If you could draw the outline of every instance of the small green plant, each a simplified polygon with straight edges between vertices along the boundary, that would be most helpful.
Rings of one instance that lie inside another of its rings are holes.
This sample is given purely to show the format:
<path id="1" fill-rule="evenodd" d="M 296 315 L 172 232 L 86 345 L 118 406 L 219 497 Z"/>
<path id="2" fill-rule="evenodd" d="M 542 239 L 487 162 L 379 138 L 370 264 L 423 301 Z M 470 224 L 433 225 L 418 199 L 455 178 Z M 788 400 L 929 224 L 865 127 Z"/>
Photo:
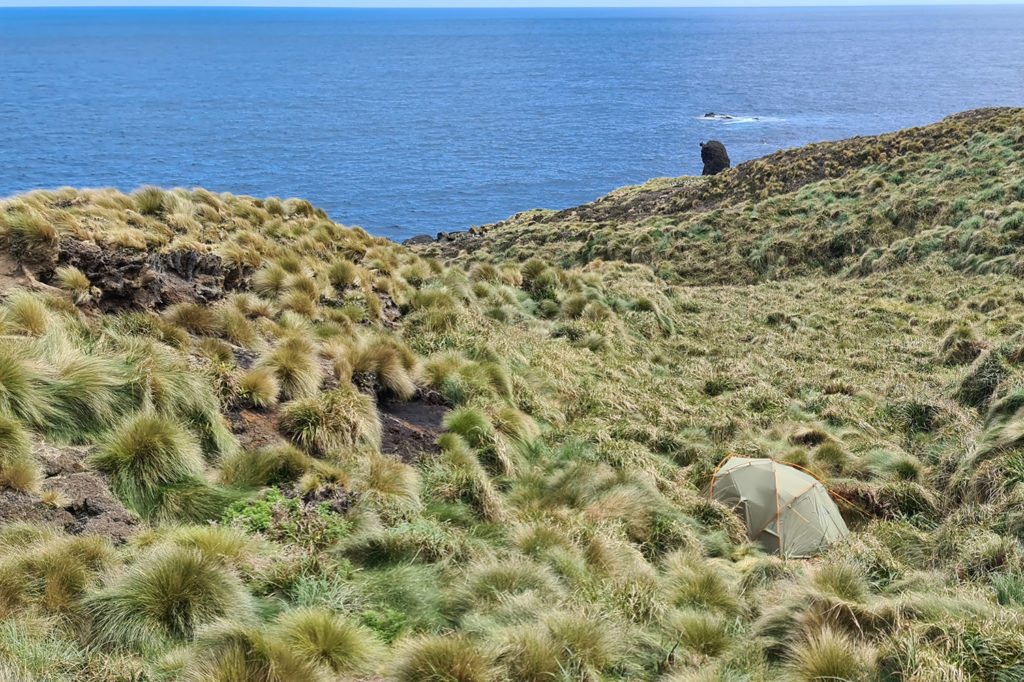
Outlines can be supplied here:
<path id="1" fill-rule="evenodd" d="M 227 508 L 222 519 L 223 523 L 239 527 L 249 533 L 258 533 L 278 542 L 297 545 L 304 548 L 314 556 L 330 547 L 350 532 L 350 526 L 344 517 L 330 510 L 328 503 L 308 504 L 296 497 L 285 497 L 278 488 L 271 487 L 256 499 L 236 502 Z"/>

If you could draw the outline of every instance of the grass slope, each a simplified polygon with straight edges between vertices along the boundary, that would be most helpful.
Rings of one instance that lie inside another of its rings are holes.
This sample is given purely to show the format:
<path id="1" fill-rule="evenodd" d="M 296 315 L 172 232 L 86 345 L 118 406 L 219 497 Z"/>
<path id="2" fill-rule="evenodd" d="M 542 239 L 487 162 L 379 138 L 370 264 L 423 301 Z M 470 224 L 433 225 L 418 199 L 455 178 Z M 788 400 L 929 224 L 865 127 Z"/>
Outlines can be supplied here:
<path id="1" fill-rule="evenodd" d="M 13 197 L 0 204 L 0 499 L 58 510 L 71 504 L 45 489 L 40 447 L 68 448 L 142 520 L 124 544 L 8 517 L 0 527 L 0 678 L 55 680 L 817 680 L 1024 680 L 1024 300 L 1018 279 L 1024 113 L 985 109 L 921 129 L 782 152 L 708 180 L 661 180 L 568 212 L 525 214 L 483 232 L 412 250 L 332 222 L 305 202 L 217 195 L 201 190 L 60 190 Z M 810 468 L 840 493 L 853 538 L 819 559 L 783 562 L 748 544 L 740 519 L 699 493 L 728 452 L 776 458 Z M 384 455 L 387 406 L 406 401 L 408 410 L 445 408 L 438 445 L 416 457 Z"/>

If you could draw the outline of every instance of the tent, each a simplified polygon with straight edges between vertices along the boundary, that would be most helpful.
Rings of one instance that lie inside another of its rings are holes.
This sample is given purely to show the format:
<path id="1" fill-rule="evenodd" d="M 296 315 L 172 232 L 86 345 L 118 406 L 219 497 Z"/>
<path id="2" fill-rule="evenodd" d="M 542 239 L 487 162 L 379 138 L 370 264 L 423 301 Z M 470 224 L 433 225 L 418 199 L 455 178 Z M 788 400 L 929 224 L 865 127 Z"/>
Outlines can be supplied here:
<path id="1" fill-rule="evenodd" d="M 744 519 L 750 540 L 760 544 L 765 551 L 786 558 L 805 558 L 820 553 L 829 545 L 847 536 L 849 532 L 836 506 L 823 483 L 805 471 L 767 458 L 749 458 L 732 455 L 721 463 L 713 475 L 708 491 L 709 498 L 716 500 L 733 509 Z"/>

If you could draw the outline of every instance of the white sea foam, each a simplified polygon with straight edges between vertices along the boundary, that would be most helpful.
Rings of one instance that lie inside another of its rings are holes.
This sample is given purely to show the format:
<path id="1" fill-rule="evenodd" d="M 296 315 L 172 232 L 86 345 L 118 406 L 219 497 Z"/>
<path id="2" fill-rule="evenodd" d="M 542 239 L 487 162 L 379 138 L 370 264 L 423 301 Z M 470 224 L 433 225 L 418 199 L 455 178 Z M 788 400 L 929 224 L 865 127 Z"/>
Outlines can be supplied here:
<path id="1" fill-rule="evenodd" d="M 699 120 L 719 123 L 727 125 L 758 123 L 776 123 L 785 122 L 787 119 L 776 117 L 742 116 L 737 116 L 725 114 L 714 114 L 710 115 L 705 115 L 697 117 Z"/>

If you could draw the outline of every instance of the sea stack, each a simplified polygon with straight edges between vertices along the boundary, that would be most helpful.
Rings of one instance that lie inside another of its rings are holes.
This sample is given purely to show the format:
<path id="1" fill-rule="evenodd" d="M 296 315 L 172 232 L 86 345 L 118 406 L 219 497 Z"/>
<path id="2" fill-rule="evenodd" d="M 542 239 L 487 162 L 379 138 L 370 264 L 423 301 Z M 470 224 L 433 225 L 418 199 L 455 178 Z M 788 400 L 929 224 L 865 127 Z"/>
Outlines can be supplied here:
<path id="1" fill-rule="evenodd" d="M 730 167 L 731 163 L 724 145 L 718 141 L 713 140 L 706 142 L 701 142 L 701 156 L 704 166 L 702 175 L 715 175 Z"/>

